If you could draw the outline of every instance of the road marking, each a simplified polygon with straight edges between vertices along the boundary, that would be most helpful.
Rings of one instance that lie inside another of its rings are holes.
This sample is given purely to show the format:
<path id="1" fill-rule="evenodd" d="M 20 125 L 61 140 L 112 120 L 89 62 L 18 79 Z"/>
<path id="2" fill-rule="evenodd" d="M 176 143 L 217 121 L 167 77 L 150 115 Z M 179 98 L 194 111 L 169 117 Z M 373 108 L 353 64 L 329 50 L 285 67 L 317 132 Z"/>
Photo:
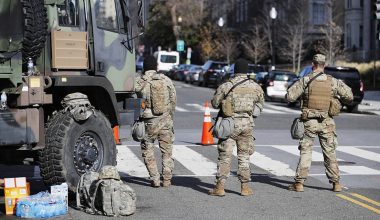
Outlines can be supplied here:
<path id="1" fill-rule="evenodd" d="M 380 207 L 380 202 L 375 201 L 364 196 L 356 193 L 350 193 L 351 195 L 362 200 L 372 204 Z"/>
<path id="2" fill-rule="evenodd" d="M 340 165 L 339 168 L 339 170 L 353 175 L 380 175 L 380 171 L 378 170 L 377 170 L 363 166 L 346 166 Z"/>
<path id="3" fill-rule="evenodd" d="M 184 145 L 174 145 L 173 148 L 173 157 L 190 171 L 198 176 L 215 176 L 217 169 L 216 170 L 217 165 L 216 163 L 205 157 L 201 154 L 195 151 Z"/>
<path id="4" fill-rule="evenodd" d="M 205 111 L 205 107 L 199 104 L 195 103 L 187 103 L 186 106 L 189 106 L 195 108 L 200 111 Z M 218 109 L 210 108 L 210 112 L 219 112 L 219 111 Z"/>
<path id="5" fill-rule="evenodd" d="M 129 146 L 123 145 L 119 146 L 118 147 L 117 167 L 120 172 L 123 172 L 130 176 L 141 177 L 149 177 L 149 174 L 145 165 L 140 158 L 135 155 L 129 148 Z"/>
<path id="6" fill-rule="evenodd" d="M 189 112 L 189 111 L 183 108 L 176 106 L 175 109 L 176 111 L 181 112 Z"/>
<path id="7" fill-rule="evenodd" d="M 271 173 L 274 175 L 279 176 L 293 176 L 295 175 L 295 171 L 291 169 L 289 165 L 281 162 L 281 161 L 274 160 L 260 153 L 256 152 L 254 152 L 254 153 L 250 158 L 250 163 L 254 164 L 254 165 Z M 235 146 L 233 150 L 233 154 L 236 158 L 237 156 L 237 149 Z"/>
<path id="8" fill-rule="evenodd" d="M 357 148 L 358 147 L 338 147 L 337 150 L 345 153 L 360 157 L 365 159 L 374 161 L 379 162 L 380 162 L 380 154 L 373 152 Z"/>
<path id="9" fill-rule="evenodd" d="M 296 114 L 300 114 L 302 112 L 299 110 L 294 110 L 286 107 L 274 105 L 274 104 L 265 103 L 264 105 L 264 109 L 265 109 L 267 105 L 268 106 L 272 109 L 277 110 L 282 112 L 284 111 L 290 113 Z"/>
<path id="10" fill-rule="evenodd" d="M 301 156 L 300 155 L 298 148 L 299 147 L 287 146 L 283 145 L 285 146 L 272 146 L 272 147 L 289 153 L 297 156 Z M 324 161 L 323 154 L 316 151 L 312 151 L 312 161 L 321 162 L 323 162 Z M 341 161 L 343 161 L 344 160 L 338 159 L 336 160 Z"/>
<path id="11" fill-rule="evenodd" d="M 269 109 L 264 107 L 263 112 L 263 113 L 276 114 L 287 114 L 285 112 L 274 110 Z"/>
<path id="12" fill-rule="evenodd" d="M 366 204 L 349 197 L 342 194 L 337 194 L 336 196 L 342 199 L 346 200 L 363 207 L 364 208 L 365 208 L 378 214 L 380 214 L 380 209 L 375 208 Z"/>

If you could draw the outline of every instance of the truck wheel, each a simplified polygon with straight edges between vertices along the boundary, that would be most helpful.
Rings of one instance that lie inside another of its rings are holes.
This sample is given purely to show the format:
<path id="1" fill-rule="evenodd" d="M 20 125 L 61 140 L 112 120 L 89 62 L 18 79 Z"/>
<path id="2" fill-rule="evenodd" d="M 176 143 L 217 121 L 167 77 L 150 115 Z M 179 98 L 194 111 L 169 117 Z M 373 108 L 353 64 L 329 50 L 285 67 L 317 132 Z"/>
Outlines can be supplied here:
<path id="1" fill-rule="evenodd" d="M 21 0 L 22 7 L 24 19 L 24 38 L 22 43 L 23 45 L 22 49 L 23 59 L 24 62 L 27 62 L 28 58 L 33 58 L 31 59 L 36 60 L 44 47 L 47 34 L 47 14 L 46 9 L 44 6 L 44 0 L 36 0 L 32 1 L 28 0 Z"/>
<path id="2" fill-rule="evenodd" d="M 116 157 L 117 151 L 113 136 L 113 132 L 110 124 L 107 118 L 99 111 L 95 111 L 93 115 L 85 121 L 78 122 L 74 120 L 69 112 L 59 112 L 52 117 L 47 124 L 46 131 L 46 145 L 40 154 L 40 163 L 41 175 L 46 185 L 59 184 L 63 182 L 67 182 L 70 190 L 75 191 L 78 182 L 81 175 L 87 171 L 98 171 L 105 165 L 116 165 Z"/>

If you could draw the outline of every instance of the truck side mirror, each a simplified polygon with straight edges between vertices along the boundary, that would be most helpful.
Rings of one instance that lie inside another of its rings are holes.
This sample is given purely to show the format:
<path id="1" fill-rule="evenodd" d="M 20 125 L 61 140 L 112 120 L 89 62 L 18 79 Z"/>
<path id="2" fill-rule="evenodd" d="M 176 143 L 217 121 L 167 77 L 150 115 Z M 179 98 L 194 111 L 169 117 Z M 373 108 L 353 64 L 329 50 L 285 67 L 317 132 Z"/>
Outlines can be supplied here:
<path id="1" fill-rule="evenodd" d="M 138 2 L 138 20 L 137 25 L 139 28 L 144 29 L 144 25 L 143 10 L 143 2 L 144 1 L 140 0 Z"/>

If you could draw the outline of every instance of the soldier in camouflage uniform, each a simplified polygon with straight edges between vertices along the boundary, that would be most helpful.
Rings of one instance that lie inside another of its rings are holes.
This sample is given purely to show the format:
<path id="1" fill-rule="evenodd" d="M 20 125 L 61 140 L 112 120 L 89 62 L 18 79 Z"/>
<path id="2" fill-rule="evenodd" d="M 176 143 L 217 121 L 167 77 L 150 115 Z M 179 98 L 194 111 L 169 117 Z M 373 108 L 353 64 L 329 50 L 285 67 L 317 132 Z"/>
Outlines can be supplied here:
<path id="1" fill-rule="evenodd" d="M 218 145 L 218 152 L 219 154 L 217 166 L 216 184 L 215 188 L 208 192 L 209 194 L 215 196 L 225 196 L 224 185 L 230 173 L 231 159 L 233 148 L 237 145 L 238 165 L 238 177 L 241 182 L 241 195 L 244 196 L 252 195 L 253 192 L 249 185 L 251 174 L 249 157 L 253 154 L 254 148 L 254 139 L 253 135 L 254 119 L 252 115 L 256 104 L 260 106 L 260 110 L 261 112 L 264 101 L 264 94 L 260 86 L 252 80 L 248 79 L 248 62 L 243 59 L 238 59 L 235 64 L 235 68 L 234 69 L 235 75 L 232 79 L 218 87 L 211 102 L 213 107 L 221 109 L 220 111 L 225 111 L 223 108 L 223 103 L 229 96 L 234 110 L 231 116 L 234 122 L 234 130 L 231 136 L 225 140 L 219 140 Z M 230 90 L 236 83 L 241 83 L 234 88 Z"/>
<path id="2" fill-rule="evenodd" d="M 162 155 L 162 166 L 163 186 L 167 187 L 171 185 L 172 173 L 174 162 L 172 156 L 172 144 L 174 140 L 173 124 L 173 120 L 176 103 L 176 93 L 175 88 L 171 80 L 163 74 L 156 72 L 157 68 L 157 60 L 152 56 L 148 56 L 144 61 L 144 72 L 142 77 L 136 79 L 136 93 L 146 100 L 146 105 L 141 117 L 145 123 L 146 137 L 141 142 L 142 156 L 149 173 L 151 181 L 151 185 L 154 187 L 160 187 L 160 178 L 154 154 L 154 142 L 157 138 Z M 162 114 L 158 115 L 154 113 L 151 99 L 152 93 L 149 84 L 156 79 L 161 80 L 163 87 L 161 88 L 168 90 L 167 97 L 163 97 L 162 103 L 168 103 L 167 111 Z"/>
<path id="3" fill-rule="evenodd" d="M 313 58 L 313 72 L 305 77 L 300 79 L 289 88 L 286 97 L 289 102 L 294 102 L 300 97 L 302 97 L 302 112 L 301 116 L 305 129 L 305 134 L 299 143 L 300 157 L 296 172 L 295 183 L 289 186 L 289 190 L 299 192 L 303 192 L 303 184 L 308 175 L 312 159 L 312 147 L 314 138 L 318 136 L 321 146 L 323 152 L 326 175 L 329 180 L 333 185 L 333 191 L 337 192 L 341 191 L 341 186 L 339 182 L 340 178 L 339 170 L 335 151 L 338 145 L 335 124 L 334 120 L 329 111 L 331 107 L 331 102 L 333 98 L 338 98 L 342 103 L 349 104 L 353 99 L 353 95 L 350 87 L 341 81 L 324 74 L 325 56 L 317 53 Z"/>

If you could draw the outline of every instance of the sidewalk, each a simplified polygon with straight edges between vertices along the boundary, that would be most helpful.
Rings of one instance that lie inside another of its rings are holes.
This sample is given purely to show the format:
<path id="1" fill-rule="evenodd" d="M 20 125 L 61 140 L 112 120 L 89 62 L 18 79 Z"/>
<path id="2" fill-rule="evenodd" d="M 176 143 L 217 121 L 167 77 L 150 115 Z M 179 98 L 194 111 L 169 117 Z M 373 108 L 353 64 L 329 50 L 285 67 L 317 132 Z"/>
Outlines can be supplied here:
<path id="1" fill-rule="evenodd" d="M 361 112 L 365 112 L 373 114 L 380 115 L 380 91 L 366 91 L 363 99 L 361 103 L 358 107 L 358 111 Z"/>

